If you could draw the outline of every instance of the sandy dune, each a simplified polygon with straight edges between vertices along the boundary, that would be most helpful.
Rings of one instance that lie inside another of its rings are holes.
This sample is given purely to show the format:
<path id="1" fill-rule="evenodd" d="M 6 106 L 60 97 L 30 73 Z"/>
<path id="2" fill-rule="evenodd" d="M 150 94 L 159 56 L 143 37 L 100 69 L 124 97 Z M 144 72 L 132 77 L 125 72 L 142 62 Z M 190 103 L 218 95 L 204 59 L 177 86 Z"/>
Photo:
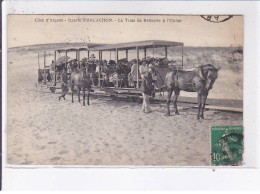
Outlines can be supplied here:
<path id="1" fill-rule="evenodd" d="M 156 104 L 152 105 L 153 112 L 149 114 L 145 114 L 141 112 L 141 104 L 132 102 L 118 101 L 113 101 L 108 98 L 90 98 L 90 106 L 85 107 L 76 101 L 72 105 L 70 96 L 59 102 L 57 94 L 53 94 L 44 89 L 36 88 L 35 85 L 37 78 L 37 65 L 33 63 L 38 60 L 32 56 L 20 58 L 14 53 L 9 53 L 8 60 L 13 62 L 8 65 L 8 127 L 7 131 L 8 149 L 8 164 L 45 165 L 55 164 L 64 165 L 161 165 L 165 166 L 170 165 L 210 165 L 210 126 L 215 125 L 242 125 L 242 114 L 226 113 L 215 111 L 205 111 L 206 120 L 196 121 L 196 109 L 185 109 L 188 105 L 180 104 L 180 111 L 181 115 L 167 117 L 164 115 L 165 111 L 165 104 Z"/>

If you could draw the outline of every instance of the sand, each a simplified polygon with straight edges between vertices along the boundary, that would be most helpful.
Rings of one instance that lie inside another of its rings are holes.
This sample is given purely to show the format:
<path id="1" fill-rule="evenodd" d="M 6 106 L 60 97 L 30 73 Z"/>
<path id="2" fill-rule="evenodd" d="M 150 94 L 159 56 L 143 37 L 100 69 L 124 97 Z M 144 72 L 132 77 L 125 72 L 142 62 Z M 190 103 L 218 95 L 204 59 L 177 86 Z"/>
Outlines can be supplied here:
<path id="1" fill-rule="evenodd" d="M 196 109 L 184 109 L 190 105 L 180 104 L 180 115 L 165 116 L 166 108 L 165 104 L 152 104 L 153 113 L 145 114 L 141 112 L 141 104 L 132 102 L 120 101 L 113 101 L 109 98 L 90 98 L 90 106 L 84 106 L 76 100 L 72 105 L 70 96 L 66 96 L 66 100 L 58 101 L 58 94 L 54 94 L 45 89 L 36 86 L 37 78 L 37 54 L 29 54 L 21 57 L 16 53 L 8 53 L 8 109 L 7 122 L 8 164 L 41 165 L 117 165 L 140 166 L 144 165 L 153 166 L 181 166 L 185 165 L 194 166 L 203 166 L 210 165 L 210 126 L 217 125 L 243 125 L 242 114 L 209 110 L 205 112 L 205 120 L 196 121 Z M 228 91 L 225 87 L 222 91 Z"/>

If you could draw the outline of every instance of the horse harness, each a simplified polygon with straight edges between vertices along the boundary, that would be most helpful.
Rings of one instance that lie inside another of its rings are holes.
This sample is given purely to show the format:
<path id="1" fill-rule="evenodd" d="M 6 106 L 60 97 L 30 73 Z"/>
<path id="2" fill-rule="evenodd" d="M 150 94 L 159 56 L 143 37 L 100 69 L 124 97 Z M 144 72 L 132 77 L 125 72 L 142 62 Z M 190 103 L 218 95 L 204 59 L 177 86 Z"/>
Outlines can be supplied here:
<path id="1" fill-rule="evenodd" d="M 198 83 L 199 82 L 205 81 L 204 75 L 203 74 L 203 79 L 201 78 L 196 81 L 194 82 L 196 83 L 192 82 L 185 82 L 183 81 L 184 84 L 193 86 L 194 88 L 194 85 Z M 177 68 L 176 73 L 177 77 L 176 75 L 177 79 L 173 81 L 175 82 L 176 83 L 177 83 L 175 86 L 175 87 L 179 87 L 179 82 L 178 82 L 179 78 L 179 71 Z"/>
<path id="2" fill-rule="evenodd" d="M 179 82 L 178 84 L 179 78 L 179 70 L 177 69 L 173 71 L 176 75 L 176 79 L 173 81 L 175 86 L 175 87 L 179 87 Z M 184 84 L 189 85 L 193 85 L 199 82 L 205 81 L 205 78 L 201 79 L 203 78 L 199 79 L 194 83 L 195 82 L 190 83 L 192 82 L 183 82 Z M 166 79 L 163 79 L 160 73 L 159 74 L 157 70 L 156 72 L 160 77 L 162 81 L 162 85 L 164 84 L 165 80 Z M 203 77 L 206 75 L 202 74 Z"/>

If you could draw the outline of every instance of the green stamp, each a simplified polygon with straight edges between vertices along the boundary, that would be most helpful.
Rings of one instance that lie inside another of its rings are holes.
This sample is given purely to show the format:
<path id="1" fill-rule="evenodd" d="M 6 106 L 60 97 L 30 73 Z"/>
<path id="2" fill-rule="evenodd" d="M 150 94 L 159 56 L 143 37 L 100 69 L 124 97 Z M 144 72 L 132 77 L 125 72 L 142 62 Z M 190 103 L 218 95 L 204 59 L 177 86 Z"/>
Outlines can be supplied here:
<path id="1" fill-rule="evenodd" d="M 211 128 L 211 165 L 214 166 L 235 166 L 242 165 L 243 159 L 244 144 L 243 139 L 243 127 L 241 126 L 214 126 L 212 127 Z"/>

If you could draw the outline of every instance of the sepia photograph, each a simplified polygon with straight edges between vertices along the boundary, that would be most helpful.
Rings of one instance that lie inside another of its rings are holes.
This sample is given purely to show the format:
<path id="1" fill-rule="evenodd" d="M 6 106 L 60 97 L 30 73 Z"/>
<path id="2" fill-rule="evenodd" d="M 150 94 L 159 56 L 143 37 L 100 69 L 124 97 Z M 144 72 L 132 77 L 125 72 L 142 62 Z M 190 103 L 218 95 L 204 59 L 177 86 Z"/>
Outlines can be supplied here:
<path id="1" fill-rule="evenodd" d="M 90 166 L 150 166 L 154 167 L 203 166 L 243 166 L 244 140 L 243 115 L 243 85 L 244 17 L 240 15 L 21 15 L 9 14 L 7 21 L 7 164 L 28 166 L 35 165 Z"/>

